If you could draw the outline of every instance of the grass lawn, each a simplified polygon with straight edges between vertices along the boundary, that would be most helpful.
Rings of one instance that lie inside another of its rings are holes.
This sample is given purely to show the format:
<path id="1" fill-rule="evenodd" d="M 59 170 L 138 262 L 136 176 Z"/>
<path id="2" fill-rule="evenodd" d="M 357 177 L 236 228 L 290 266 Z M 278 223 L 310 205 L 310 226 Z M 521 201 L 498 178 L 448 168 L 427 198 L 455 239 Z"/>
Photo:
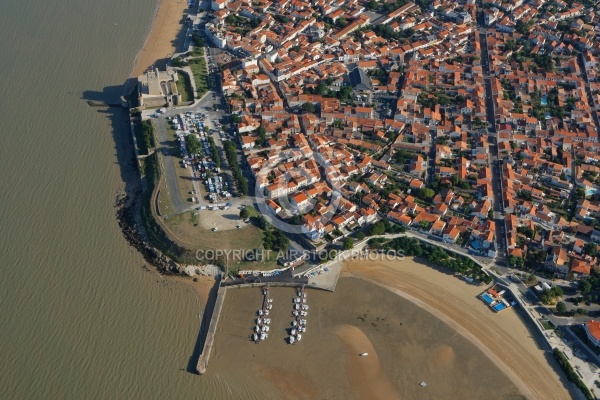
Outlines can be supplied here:
<path id="1" fill-rule="evenodd" d="M 203 57 L 204 55 L 204 47 L 200 46 L 194 46 L 192 51 L 191 54 L 192 57 Z"/>
<path id="2" fill-rule="evenodd" d="M 181 95 L 181 102 L 190 102 L 194 100 L 192 87 L 188 75 L 183 73 L 178 72 L 177 74 L 178 78 L 177 83 L 177 87 L 178 91 Z"/>
<path id="3" fill-rule="evenodd" d="M 167 192 L 169 192 L 166 187 L 164 179 L 159 182 L 159 188 L 160 192 L 158 194 L 157 203 L 158 211 L 161 216 L 169 215 L 169 214 L 173 213 L 173 208 L 171 199 L 171 195 Z"/>
<path id="4" fill-rule="evenodd" d="M 202 97 L 208 90 L 207 78 L 208 72 L 206 64 L 204 57 L 197 58 L 193 58 L 189 60 L 189 65 L 193 73 L 198 97 Z"/>
<path id="5" fill-rule="evenodd" d="M 545 330 L 549 330 L 554 329 L 554 325 L 550 322 L 547 320 L 542 319 L 540 322 L 544 328 Z"/>
<path id="6" fill-rule="evenodd" d="M 176 241 L 187 248 L 200 250 L 213 249 L 243 249 L 248 250 L 261 247 L 262 241 L 262 235 L 260 230 L 250 224 L 246 224 L 243 228 L 235 231 L 227 230 L 213 232 L 212 230 L 203 228 L 199 223 L 200 219 L 203 217 L 203 213 L 207 213 L 212 211 L 200 211 L 197 216 L 192 215 L 195 213 L 191 211 L 170 218 L 164 222 Z"/>

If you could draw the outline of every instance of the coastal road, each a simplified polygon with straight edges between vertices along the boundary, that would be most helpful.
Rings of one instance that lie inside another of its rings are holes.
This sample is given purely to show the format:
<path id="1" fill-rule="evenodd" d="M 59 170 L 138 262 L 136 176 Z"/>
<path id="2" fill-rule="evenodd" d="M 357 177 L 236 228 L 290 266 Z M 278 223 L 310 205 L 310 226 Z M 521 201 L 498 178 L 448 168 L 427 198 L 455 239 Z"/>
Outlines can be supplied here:
<path id="1" fill-rule="evenodd" d="M 170 211 L 178 214 L 188 209 L 190 204 L 182 199 L 179 190 L 178 177 L 174 162 L 178 154 L 174 154 L 176 147 L 173 143 L 174 138 L 169 138 L 169 134 L 167 129 L 165 117 L 155 119 L 154 124 L 159 145 L 156 150 L 159 156 L 159 162 L 161 169 L 163 178 L 165 179 L 168 192 L 171 198 L 171 202 L 175 210 Z"/>

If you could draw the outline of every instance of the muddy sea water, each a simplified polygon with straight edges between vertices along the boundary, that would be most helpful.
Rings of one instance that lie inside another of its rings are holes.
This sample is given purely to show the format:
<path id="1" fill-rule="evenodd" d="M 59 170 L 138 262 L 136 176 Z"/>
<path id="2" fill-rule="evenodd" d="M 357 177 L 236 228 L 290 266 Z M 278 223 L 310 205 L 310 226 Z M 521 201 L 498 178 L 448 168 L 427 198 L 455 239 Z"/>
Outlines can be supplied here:
<path id="1" fill-rule="evenodd" d="M 85 100 L 117 102 L 153 18 L 158 0 L 98 1 L 61 0 L 43 1 L 2 0 L 0 6 L 0 128 L 2 139 L 0 147 L 0 310 L 0 399 L 86 399 L 227 398 L 227 388 L 185 372 L 197 338 L 200 310 L 196 294 L 185 286 L 165 283 L 156 274 L 144 271 L 142 258 L 130 250 L 119 229 L 113 205 L 116 196 L 131 173 L 131 149 L 127 135 L 126 115 L 119 109 L 90 108 Z"/>

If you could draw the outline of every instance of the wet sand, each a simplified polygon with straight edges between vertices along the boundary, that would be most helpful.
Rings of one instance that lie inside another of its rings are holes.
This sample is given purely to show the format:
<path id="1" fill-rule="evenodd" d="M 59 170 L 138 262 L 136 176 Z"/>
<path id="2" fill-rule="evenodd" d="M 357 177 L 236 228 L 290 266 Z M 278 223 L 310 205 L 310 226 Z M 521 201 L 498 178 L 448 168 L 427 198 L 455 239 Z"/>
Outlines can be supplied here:
<path id="1" fill-rule="evenodd" d="M 527 328 L 513 309 L 498 313 L 493 313 L 476 297 L 485 287 L 470 285 L 460 279 L 408 259 L 401 261 L 348 261 L 344 268 L 344 275 L 364 279 L 387 288 L 404 297 L 430 312 L 455 329 L 486 353 L 495 364 L 504 371 L 524 395 L 531 399 L 565 399 L 571 398 L 558 374 L 549 364 L 545 354 L 531 337 Z"/>
<path id="2" fill-rule="evenodd" d="M 182 21 L 188 3 L 184 0 L 160 0 L 154 21 L 149 34 L 142 48 L 137 56 L 131 76 L 136 77 L 140 75 L 158 60 L 169 58 L 173 55 L 176 47 L 174 43 L 183 26 Z"/>
<path id="3" fill-rule="evenodd" d="M 295 292 L 292 288 L 272 288 L 273 308 L 271 315 L 272 320 L 269 336 L 265 342 L 255 345 L 250 339 L 262 297 L 260 288 L 233 289 L 228 291 L 216 338 L 210 365 L 204 379 L 230 382 L 231 398 L 309 399 L 428 399 L 432 398 L 455 399 L 518 399 L 519 390 L 511 381 L 480 349 L 441 320 L 400 296 L 359 279 L 341 278 L 334 293 L 308 289 L 309 314 L 307 318 L 307 330 L 301 342 L 295 345 L 286 344 L 286 329 L 290 328 L 292 303 Z M 418 385 L 422 380 L 428 384 L 424 389 Z M 369 352 L 369 357 L 359 357 L 361 352 Z"/>

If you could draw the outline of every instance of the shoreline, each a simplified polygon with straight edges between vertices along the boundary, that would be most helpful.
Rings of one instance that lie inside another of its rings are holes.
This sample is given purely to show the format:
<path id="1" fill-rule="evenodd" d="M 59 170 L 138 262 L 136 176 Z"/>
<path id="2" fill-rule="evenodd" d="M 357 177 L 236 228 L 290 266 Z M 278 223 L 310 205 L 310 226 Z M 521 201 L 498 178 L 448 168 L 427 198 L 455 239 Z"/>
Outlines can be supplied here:
<path id="1" fill-rule="evenodd" d="M 390 261 L 387 265 L 379 261 L 373 261 L 367 265 L 357 266 L 351 262 L 345 261 L 340 278 L 349 278 L 362 280 L 387 290 L 411 302 L 443 322 L 483 351 L 492 362 L 499 367 L 521 392 L 527 398 L 561 399 L 570 397 L 569 387 L 564 386 L 565 380 L 549 361 L 546 354 L 528 334 L 528 329 L 523 320 L 516 314 L 497 314 L 490 311 L 481 303 L 481 308 L 476 308 L 479 301 L 471 292 L 481 292 L 484 287 L 469 286 L 456 278 L 419 261 L 411 260 L 418 265 L 418 270 L 404 269 L 395 261 Z M 468 314 L 462 313 L 461 309 L 469 310 Z M 451 301 L 455 306 L 448 306 Z"/>
<path id="2" fill-rule="evenodd" d="M 482 351 L 492 363 L 494 363 L 515 385 L 521 392 L 521 394 L 529 398 L 535 398 L 526 383 L 522 381 L 516 373 L 498 358 L 493 357 L 489 354 L 490 350 L 474 335 L 467 329 L 434 307 L 415 297 L 403 291 L 384 284 L 372 279 L 346 272 L 344 272 L 341 277 L 344 278 L 361 280 L 384 289 L 409 301 L 430 314 L 444 323 Z"/>
<path id="3" fill-rule="evenodd" d="M 144 72 L 149 67 L 174 54 L 177 44 L 177 39 L 180 34 L 183 25 L 180 23 L 183 19 L 185 10 L 188 8 L 186 0 L 159 0 L 157 4 L 151 24 L 144 41 L 134 60 L 132 68 L 128 78 L 136 78 Z"/>
<path id="4" fill-rule="evenodd" d="M 151 65 L 155 65 L 174 53 L 176 49 L 176 42 L 182 28 L 180 22 L 183 18 L 187 3 L 180 0 L 159 0 L 155 9 L 152 22 L 142 46 L 136 55 L 127 81 L 126 88 L 130 81 L 140 75 Z M 205 307 L 209 300 L 209 293 L 203 293 L 195 283 L 184 274 L 172 268 L 176 263 L 161 253 L 144 234 L 144 225 L 138 221 L 141 202 L 144 196 L 141 192 L 137 191 L 117 199 L 116 205 L 118 222 L 128 243 L 140 253 L 146 262 L 153 266 L 161 275 L 173 277 L 180 281 L 187 281 L 197 292 L 200 298 L 201 308 Z M 499 355 L 495 353 L 489 344 L 490 337 L 480 337 L 484 332 L 480 331 L 479 336 L 464 326 L 450 315 L 426 302 L 423 298 L 416 297 L 404 290 L 385 284 L 376 278 L 372 279 L 364 275 L 347 272 L 347 262 L 341 261 L 343 268 L 342 277 L 360 279 L 387 290 L 394 294 L 404 298 L 443 322 L 485 353 L 490 360 L 499 367 L 523 394 L 529 398 L 556 398 L 551 396 L 543 396 L 535 390 L 533 384 L 526 385 L 527 380 L 503 361 Z M 561 399 L 560 391 L 549 388 L 546 394 L 551 393 Z M 551 365 L 546 362 L 548 369 L 552 369 Z M 477 324 L 484 324 L 480 320 Z M 565 388 L 565 394 L 569 395 Z M 372 262 L 368 264 L 377 264 Z M 561 383 L 560 379 L 557 384 Z"/>

